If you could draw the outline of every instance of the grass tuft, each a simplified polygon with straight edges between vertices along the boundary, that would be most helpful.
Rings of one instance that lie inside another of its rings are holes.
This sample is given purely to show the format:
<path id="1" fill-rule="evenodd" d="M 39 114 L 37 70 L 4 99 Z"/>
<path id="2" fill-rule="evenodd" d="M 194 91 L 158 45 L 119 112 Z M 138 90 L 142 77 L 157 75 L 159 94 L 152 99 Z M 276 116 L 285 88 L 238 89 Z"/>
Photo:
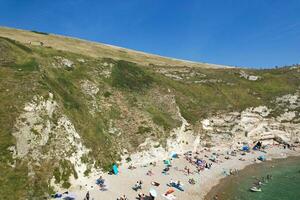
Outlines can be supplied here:
<path id="1" fill-rule="evenodd" d="M 143 91 L 148 88 L 149 88 L 153 81 L 151 77 L 140 67 L 133 63 L 125 61 L 118 61 L 114 67 L 113 67 L 111 75 L 112 79 L 112 86 L 116 87 L 117 88 L 135 91 L 140 92 L 138 91 Z"/>

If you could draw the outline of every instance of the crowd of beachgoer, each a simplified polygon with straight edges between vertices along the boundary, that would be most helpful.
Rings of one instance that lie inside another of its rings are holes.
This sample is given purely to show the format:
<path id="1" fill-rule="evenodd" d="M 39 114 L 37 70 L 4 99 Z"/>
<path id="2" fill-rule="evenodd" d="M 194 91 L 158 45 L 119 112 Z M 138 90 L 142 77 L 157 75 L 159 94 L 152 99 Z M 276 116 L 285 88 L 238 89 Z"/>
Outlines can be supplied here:
<path id="1" fill-rule="evenodd" d="M 216 152 L 212 152 L 206 148 L 199 152 L 197 151 L 195 152 L 189 151 L 181 155 L 176 154 L 176 156 L 164 161 L 163 160 L 164 166 L 162 169 L 162 174 L 169 175 L 172 170 L 179 171 L 188 176 L 188 184 L 193 185 L 197 183 L 195 179 L 190 177 L 196 173 L 201 175 L 202 171 L 211 169 L 214 165 L 222 163 L 225 160 L 221 159 L 229 160 L 233 158 L 231 157 L 241 156 L 237 159 L 244 161 L 245 159 L 244 155 L 251 152 L 250 149 L 257 150 L 264 152 L 268 148 L 263 146 L 262 147 L 262 143 L 258 142 L 253 148 L 245 148 L 233 150 L 226 152 L 222 153 Z M 141 200 L 155 200 L 157 194 L 145 194 L 141 192 L 143 188 L 143 180 L 138 180 L 132 187 L 133 190 L 137 192 L 136 195 L 136 199 Z M 184 186 L 180 180 L 173 181 L 171 178 L 167 185 L 169 188 L 163 195 L 166 197 L 175 197 L 169 199 L 174 199 L 176 198 L 174 194 L 175 190 L 184 191 Z M 183 157 L 188 163 L 185 167 L 180 169 L 177 167 L 172 165 L 174 159 L 181 158 L 179 157 Z M 101 176 L 95 181 L 101 191 L 107 190 L 107 186 L 105 184 L 105 179 Z M 268 175 L 257 180 L 254 185 L 258 187 L 267 181 L 272 179 L 272 175 Z M 238 170 L 234 168 L 229 169 L 222 169 L 225 176 L 238 174 Z M 116 200 L 128 200 L 128 198 L 124 193 Z M 156 176 L 150 168 L 145 175 L 150 176 Z M 134 170 L 138 167 L 131 164 L 127 169 Z M 151 185 L 158 187 L 162 184 L 152 181 Z M 88 191 L 85 196 L 85 200 L 90 200 L 90 194 Z M 156 167 L 156 162 L 152 162 L 148 166 Z M 56 194 L 51 197 L 56 198 L 62 195 L 60 194 Z M 213 199 L 220 199 L 216 195 Z M 256 158 L 259 160 L 261 158 Z"/>
<path id="2" fill-rule="evenodd" d="M 216 164 L 223 162 L 219 158 L 221 155 L 215 152 L 211 152 L 211 155 L 204 154 L 204 158 L 199 157 L 201 153 L 205 152 L 209 153 L 208 149 L 203 150 L 205 151 L 199 152 L 195 152 L 189 151 L 183 154 L 184 159 L 192 166 L 194 167 L 194 171 L 187 165 L 182 169 L 178 169 L 178 167 L 173 167 L 175 170 L 183 172 L 187 176 L 194 175 L 192 174 L 196 173 L 200 174 L 202 171 L 211 169 L 213 167 L 213 163 L 218 163 Z M 172 178 L 167 185 L 171 188 L 177 189 L 184 192 L 184 187 L 180 180 L 173 181 Z M 162 174 L 168 175 L 172 167 L 171 163 L 172 159 L 164 160 L 165 167 L 162 170 Z M 136 199 L 141 200 L 155 199 L 156 198 L 150 195 L 146 195 L 143 193 L 138 193 Z M 142 180 L 140 180 L 131 188 L 136 191 L 142 190 L 143 184 Z M 236 175 L 238 172 L 238 170 L 233 168 L 234 169 L 224 170 L 225 175 Z M 236 156 L 238 151 L 232 151 L 227 153 L 224 157 L 226 159 L 230 159 L 231 156 Z M 189 177 L 188 183 L 195 186 L 196 182 L 195 179 Z M 174 190 L 170 189 L 164 194 L 166 196 L 174 194 Z M 151 169 L 147 171 L 146 175 L 151 176 L 155 176 Z M 156 182 L 150 183 L 155 186 L 159 186 L 160 184 Z M 130 165 L 128 169 L 135 169 L 134 165 Z M 120 197 L 119 200 L 123 200 L 126 196 L 123 195 L 123 197 Z M 242 151 L 241 156 L 245 155 L 245 151 Z M 156 166 L 156 163 L 150 163 L 150 165 Z M 176 159 L 180 157 L 177 153 Z"/>

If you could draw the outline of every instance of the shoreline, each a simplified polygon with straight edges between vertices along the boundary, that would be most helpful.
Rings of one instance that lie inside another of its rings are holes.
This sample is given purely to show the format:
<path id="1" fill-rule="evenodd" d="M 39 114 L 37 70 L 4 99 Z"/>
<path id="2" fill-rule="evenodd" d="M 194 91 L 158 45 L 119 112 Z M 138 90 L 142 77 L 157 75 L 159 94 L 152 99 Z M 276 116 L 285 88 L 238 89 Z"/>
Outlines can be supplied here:
<path id="1" fill-rule="evenodd" d="M 207 192 L 204 198 L 204 200 L 211 200 L 213 199 L 215 195 L 219 195 L 225 192 L 223 191 L 226 190 L 228 186 L 228 184 L 231 184 L 231 181 L 235 181 L 238 179 L 243 178 L 243 176 L 252 176 L 253 170 L 261 167 L 268 168 L 273 168 L 275 165 L 282 164 L 282 162 L 290 161 L 294 161 L 294 159 L 299 160 L 300 160 L 300 154 L 299 152 L 295 155 L 289 155 L 286 157 L 278 158 L 274 158 L 265 162 L 257 163 L 255 163 L 247 165 L 242 169 L 240 171 L 238 175 L 230 176 L 223 177 L 223 178 L 219 180 L 218 184 L 217 184 L 211 188 L 209 192 Z M 256 172 L 259 173 L 261 172 Z"/>
<path id="2" fill-rule="evenodd" d="M 255 165 L 263 165 L 267 162 L 271 162 L 275 160 L 283 159 L 287 159 L 291 157 L 300 157 L 300 150 L 299 146 L 294 152 L 294 150 L 284 149 L 280 146 L 274 146 L 276 147 L 272 147 L 264 154 L 268 157 L 266 161 L 258 161 L 256 158 L 263 152 L 255 151 L 256 152 L 250 151 L 252 152 L 252 156 L 248 154 L 243 158 L 247 159 L 241 163 L 238 163 L 232 162 L 237 165 L 235 165 L 235 169 L 239 169 L 237 170 L 240 171 L 244 170 L 249 167 L 251 167 Z M 208 184 L 204 185 L 205 191 L 200 195 L 200 199 L 198 200 L 212 200 L 213 196 L 211 196 L 211 193 L 215 191 L 213 190 L 220 186 L 224 180 L 228 179 L 232 176 L 214 176 L 211 181 L 208 181 Z M 225 167 L 228 167 L 233 165 L 225 165 Z M 255 163 L 254 161 L 255 158 Z"/>
<path id="3" fill-rule="evenodd" d="M 129 200 L 136 199 L 138 193 L 148 194 L 151 188 L 156 190 L 158 195 L 154 200 L 163 200 L 167 198 L 161 196 L 170 188 L 166 185 L 172 180 L 176 181 L 179 180 L 183 184 L 184 190 L 183 192 L 175 189 L 174 195 L 177 200 L 211 200 L 211 197 L 208 196 L 222 181 L 228 177 L 222 172 L 232 169 L 242 170 L 254 164 L 261 163 L 261 161 L 257 161 L 257 157 L 263 154 L 270 160 L 296 156 L 300 156 L 300 148 L 297 147 L 296 151 L 282 148 L 281 146 L 275 146 L 268 148 L 266 153 L 258 151 L 252 151 L 244 155 L 240 155 L 241 151 L 235 156 L 230 156 L 230 159 L 225 159 L 228 149 L 218 150 L 203 150 L 198 153 L 196 157 L 206 160 L 210 163 L 209 158 L 215 152 L 219 154 L 217 163 L 212 162 L 213 164 L 211 169 L 206 169 L 197 174 L 195 166 L 188 162 L 182 154 L 179 158 L 171 160 L 172 167 L 170 168 L 169 175 L 163 175 L 162 170 L 165 166 L 161 160 L 157 162 L 156 166 L 148 165 L 138 166 L 133 170 L 129 170 L 127 163 L 120 166 L 119 169 L 120 173 L 117 175 L 110 175 L 100 172 L 84 180 L 80 186 L 73 186 L 68 190 L 77 197 L 75 199 L 83 199 L 88 190 L 92 199 L 97 200 L 105 199 L 108 200 L 114 200 L 123 195 L 127 196 Z M 107 186 L 107 191 L 101 191 L 95 183 L 100 174 L 105 179 L 105 183 Z M 137 192 L 131 189 L 138 180 L 143 180 L 143 188 Z M 191 169 L 191 174 L 189 175 L 183 171 L 186 166 Z M 196 181 L 195 185 L 190 184 L 188 180 L 192 178 Z M 146 175 L 149 169 L 155 174 L 151 176 Z M 153 181 L 160 183 L 158 187 L 151 185 Z M 244 161 L 239 160 L 242 157 Z"/>

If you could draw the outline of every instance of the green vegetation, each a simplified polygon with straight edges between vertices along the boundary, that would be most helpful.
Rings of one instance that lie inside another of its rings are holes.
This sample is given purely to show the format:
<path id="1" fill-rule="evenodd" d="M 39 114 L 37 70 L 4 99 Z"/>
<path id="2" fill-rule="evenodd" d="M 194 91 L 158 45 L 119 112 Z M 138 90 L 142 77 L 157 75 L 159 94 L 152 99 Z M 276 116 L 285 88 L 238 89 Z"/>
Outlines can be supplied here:
<path id="1" fill-rule="evenodd" d="M 107 98 L 111 96 L 112 94 L 108 91 L 107 91 L 102 95 Z"/>
<path id="2" fill-rule="evenodd" d="M 146 133 L 150 133 L 152 130 L 152 128 L 151 127 L 139 126 L 138 129 L 137 134 L 141 134 L 142 135 Z"/>
<path id="3" fill-rule="evenodd" d="M 175 81 L 169 78 L 162 76 L 155 76 L 155 81 L 159 84 L 173 89 L 175 93 L 177 103 L 180 108 L 182 115 L 190 122 L 194 124 L 202 118 L 217 113 L 231 111 L 240 111 L 248 107 L 262 105 L 266 105 L 270 106 L 271 102 L 276 96 L 280 96 L 289 93 L 294 93 L 300 85 L 299 79 L 300 77 L 299 73 L 296 73 L 288 68 L 279 68 L 281 69 L 265 70 L 250 70 L 242 69 L 247 72 L 247 73 L 262 77 L 262 79 L 257 81 L 250 81 L 240 77 L 239 72 L 241 69 L 194 69 L 198 72 L 207 76 L 199 78 L 197 80 L 221 80 L 221 82 L 205 82 L 200 84 L 196 83 L 191 83 L 187 81 Z"/>
<path id="4" fill-rule="evenodd" d="M 11 65 L 13 66 L 11 67 L 17 69 L 15 70 L 24 71 L 38 71 L 39 67 L 38 69 L 38 64 L 36 60 L 33 58 L 28 61 L 23 62 L 23 63 Z"/>
<path id="5" fill-rule="evenodd" d="M 171 129 L 176 127 L 177 125 L 175 120 L 167 113 L 162 110 L 159 109 L 155 107 L 149 107 L 147 110 L 150 114 L 152 118 L 153 122 L 160 126 L 161 126 L 167 131 L 171 130 Z M 144 130 L 143 128 L 142 130 Z"/>
<path id="6" fill-rule="evenodd" d="M 2 37 L 0 37 L 0 40 L 3 41 L 1 42 L 6 41 L 18 48 L 28 53 L 32 53 L 32 50 L 28 47 L 14 40 L 8 38 Z"/>
<path id="7" fill-rule="evenodd" d="M 112 86 L 119 88 L 124 89 L 140 92 L 140 91 L 144 91 L 146 89 L 150 86 L 152 82 L 152 78 L 146 72 L 143 68 L 140 67 L 133 63 L 128 62 L 124 61 L 118 61 L 116 65 L 114 65 L 111 75 L 112 77 Z"/>
<path id="8" fill-rule="evenodd" d="M 56 91 L 62 99 L 63 104 L 66 109 L 74 109 L 79 110 L 80 108 L 80 103 L 79 103 L 77 98 L 73 95 L 71 94 L 74 94 L 75 87 L 65 76 L 64 78 L 64 74 L 59 74 L 58 77 L 52 78 L 51 78 L 46 75 L 44 76 L 44 80 L 49 84 L 49 88 L 54 89 L 54 91 Z"/>
<path id="9" fill-rule="evenodd" d="M 11 152 L 7 149 L 14 145 L 15 141 L 11 133 L 13 132 L 16 119 L 23 109 L 25 102 L 28 102 L 37 91 L 36 84 L 40 76 L 36 73 L 21 73 L 16 70 L 12 70 L 11 66 L 4 65 L 5 67 L 0 66 L 0 107 L 1 105 L 0 114 L 0 183 L 0 196 L 9 199 L 20 199 L 28 197 L 31 194 L 28 192 L 34 190 L 34 187 L 31 187 L 28 175 L 27 160 L 19 161 L 21 160 L 16 160 L 16 164 L 15 169 L 8 165 L 14 163 Z M 16 60 L 22 60 L 25 58 L 32 56 L 31 51 L 27 49 L 24 45 L 18 43 L 12 40 L 4 38 L 0 38 L 0 49 L 5 49 L 5 51 L 0 53 L 1 56 L 4 54 L 6 56 L 4 57 L 0 57 L 0 60 L 5 59 L 12 59 L 10 63 L 13 66 Z M 31 67 L 25 66 L 26 70 Z M 45 190 L 47 190 L 47 186 Z"/>
<path id="10" fill-rule="evenodd" d="M 74 175 L 75 178 L 77 178 L 77 174 L 75 170 L 73 165 L 69 162 L 71 161 L 63 160 L 61 160 L 59 163 L 59 167 L 54 168 L 53 174 L 55 178 L 55 183 L 61 183 L 63 187 L 67 189 L 68 188 L 71 186 L 69 182 L 69 177 L 72 175 Z"/>
<path id="11" fill-rule="evenodd" d="M 17 163 L 17 167 L 15 168 L 7 167 L 1 160 L 0 167 L 0 179 L 1 183 L 0 188 L 0 196 L 3 197 L 8 197 L 5 199 L 10 199 L 12 200 L 17 199 L 21 199 L 27 196 L 27 191 L 29 187 L 28 180 L 28 171 L 26 164 Z M 2 149 L 1 150 L 1 154 L 3 154 Z M 1 139 L 3 138 L 1 134 Z M 3 143 L 3 141 L 0 142 Z"/>

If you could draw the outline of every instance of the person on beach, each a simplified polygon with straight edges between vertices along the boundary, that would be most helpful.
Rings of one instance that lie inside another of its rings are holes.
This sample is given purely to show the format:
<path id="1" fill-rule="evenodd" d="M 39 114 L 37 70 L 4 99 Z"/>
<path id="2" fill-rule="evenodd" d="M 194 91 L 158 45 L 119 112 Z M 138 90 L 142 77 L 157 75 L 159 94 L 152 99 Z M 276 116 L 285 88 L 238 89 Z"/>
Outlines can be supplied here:
<path id="1" fill-rule="evenodd" d="M 230 175 L 236 175 L 238 171 L 237 169 L 230 169 Z"/>
<path id="2" fill-rule="evenodd" d="M 174 182 L 175 183 L 172 178 L 169 183 L 171 186 Z"/>
<path id="3" fill-rule="evenodd" d="M 132 189 L 136 191 L 140 189 L 142 189 L 142 181 L 140 180 L 141 181 L 137 181 L 135 185 L 134 185 Z"/>
<path id="4" fill-rule="evenodd" d="M 253 185 L 257 186 L 261 186 L 262 184 L 261 180 L 258 179 L 258 181 L 253 183 L 255 184 Z"/>
<path id="5" fill-rule="evenodd" d="M 186 165 L 184 169 L 187 173 L 188 176 L 190 174 L 190 170 Z"/>
<path id="6" fill-rule="evenodd" d="M 188 182 L 193 185 L 196 183 L 194 179 L 192 178 L 193 179 L 189 179 Z"/>
<path id="7" fill-rule="evenodd" d="M 201 170 L 202 170 L 200 166 L 198 166 L 197 169 L 197 173 L 200 174 Z"/>
<path id="8" fill-rule="evenodd" d="M 153 170 L 148 170 L 147 175 L 150 176 L 154 175 L 155 174 L 151 171 Z"/>
<path id="9" fill-rule="evenodd" d="M 140 200 L 145 200 L 146 197 L 144 193 L 139 193 L 137 199 Z"/>
<path id="10" fill-rule="evenodd" d="M 131 164 L 130 164 L 128 168 L 128 169 L 133 170 L 137 168 Z"/>
<path id="11" fill-rule="evenodd" d="M 96 180 L 96 183 L 99 187 L 101 191 L 105 191 L 107 189 L 105 187 L 107 186 L 103 183 L 105 183 L 105 179 L 101 176 Z"/>
<path id="12" fill-rule="evenodd" d="M 103 184 L 104 185 L 105 180 L 104 180 L 102 176 L 101 176 L 96 180 L 96 184 L 100 186 L 100 188 Z"/>
<path id="13" fill-rule="evenodd" d="M 149 195 L 148 200 L 155 200 L 155 197 L 150 194 Z"/>
<path id="14" fill-rule="evenodd" d="M 162 173 L 166 175 L 168 175 L 168 173 L 170 169 L 171 168 L 168 167 L 164 168 Z"/>
<path id="15" fill-rule="evenodd" d="M 85 200 L 90 200 L 90 196 L 89 191 L 86 193 Z"/>
<path id="16" fill-rule="evenodd" d="M 118 200 L 128 200 L 128 198 L 124 195 L 119 198 L 116 199 Z"/>

